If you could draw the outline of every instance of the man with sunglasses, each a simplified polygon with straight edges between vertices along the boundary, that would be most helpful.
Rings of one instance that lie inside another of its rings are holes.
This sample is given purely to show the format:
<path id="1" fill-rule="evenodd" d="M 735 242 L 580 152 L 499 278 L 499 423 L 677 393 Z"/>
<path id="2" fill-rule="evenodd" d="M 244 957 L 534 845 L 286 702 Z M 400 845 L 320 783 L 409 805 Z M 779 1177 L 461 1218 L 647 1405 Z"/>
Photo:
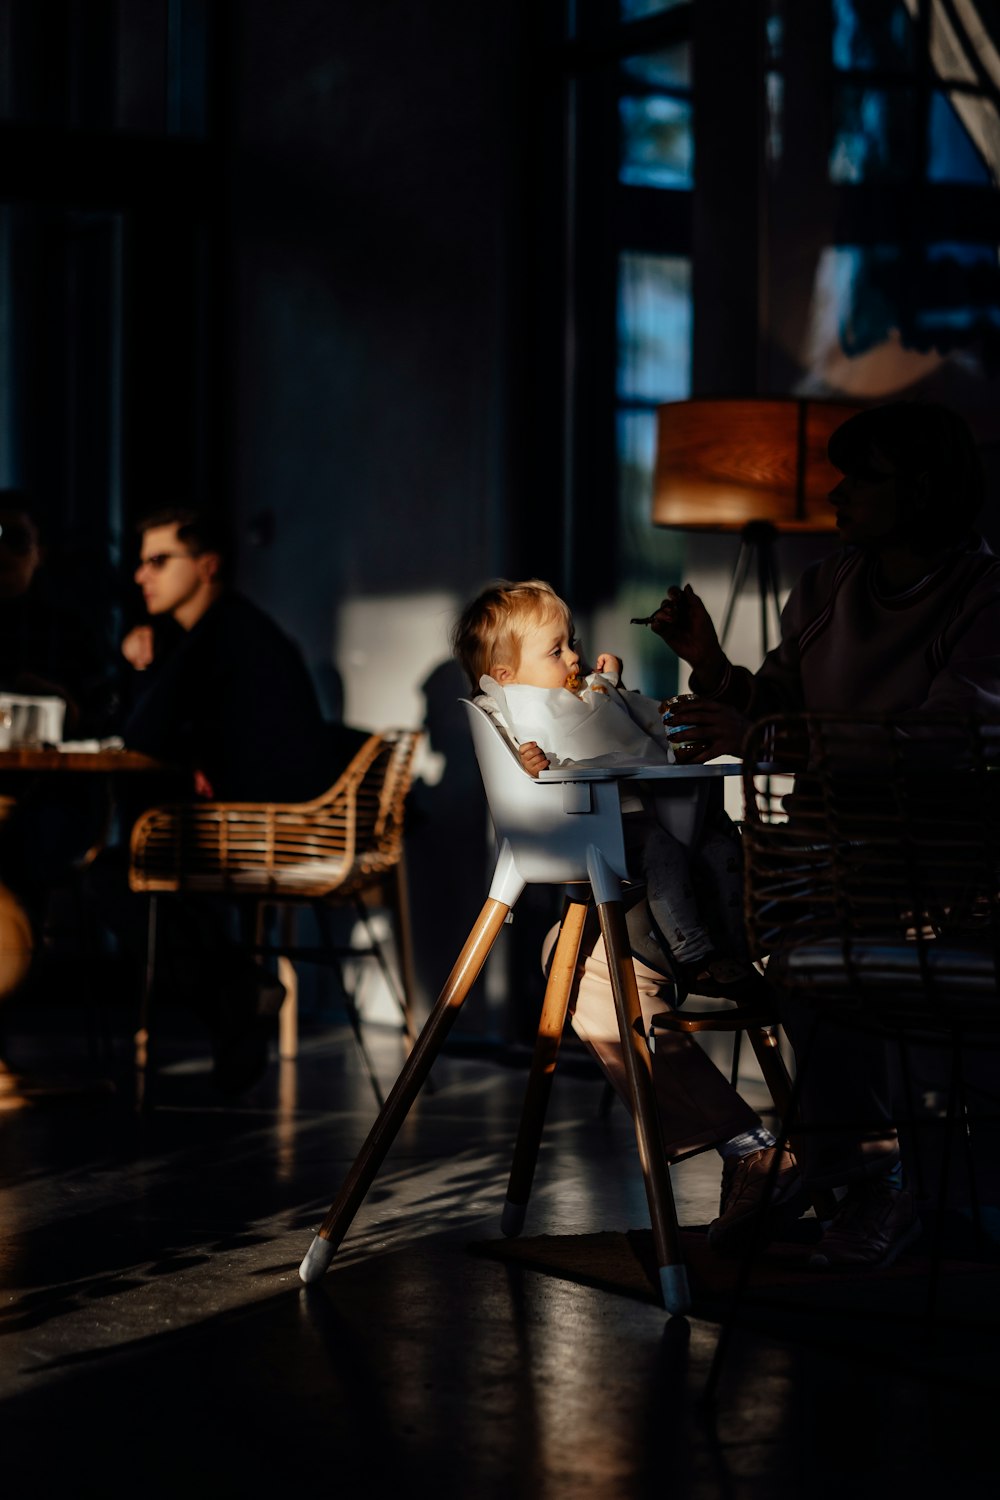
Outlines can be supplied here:
<path id="1" fill-rule="evenodd" d="M 130 630 L 121 648 L 134 673 L 135 701 L 122 729 L 126 744 L 172 764 L 185 780 L 188 795 L 235 801 L 302 801 L 322 793 L 335 777 L 328 726 L 324 722 L 313 683 L 298 646 L 267 615 L 231 585 L 232 549 L 227 531 L 215 516 L 181 507 L 155 513 L 140 524 L 141 544 L 135 575 L 150 620 Z M 266 1065 L 268 1038 L 282 991 L 229 936 L 229 913 L 201 897 L 197 902 L 172 904 L 178 940 L 161 946 L 174 960 L 169 980 L 175 992 L 191 995 L 212 1030 L 216 1082 L 226 1093 L 240 1092 L 256 1080 Z"/>
<path id="2" fill-rule="evenodd" d="M 142 521 L 140 557 L 135 574 L 150 621 L 133 629 L 123 641 L 122 652 L 136 672 L 137 698 L 122 730 L 126 743 L 191 772 L 194 792 L 224 800 L 303 801 L 323 791 L 331 780 L 326 731 L 313 683 L 297 645 L 265 613 L 230 585 L 232 547 L 225 528 L 212 515 L 175 507 Z M 169 639 L 157 627 L 166 621 L 175 627 Z"/>

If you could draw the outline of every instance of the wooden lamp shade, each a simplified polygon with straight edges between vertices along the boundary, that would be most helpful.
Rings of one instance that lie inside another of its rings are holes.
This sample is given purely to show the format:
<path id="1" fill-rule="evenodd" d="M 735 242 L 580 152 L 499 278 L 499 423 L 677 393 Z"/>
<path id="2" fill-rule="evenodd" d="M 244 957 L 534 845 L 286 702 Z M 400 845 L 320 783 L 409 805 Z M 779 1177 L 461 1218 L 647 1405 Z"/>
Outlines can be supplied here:
<path id="1" fill-rule="evenodd" d="M 767 522 L 779 533 L 812 533 L 834 531 L 834 511 L 826 499 L 841 476 L 826 457 L 827 441 L 834 430 L 863 407 L 848 403 L 788 398 L 709 399 L 669 403 L 659 408 L 657 461 L 654 481 L 652 519 L 655 525 L 706 531 L 740 532 L 750 523 Z"/>

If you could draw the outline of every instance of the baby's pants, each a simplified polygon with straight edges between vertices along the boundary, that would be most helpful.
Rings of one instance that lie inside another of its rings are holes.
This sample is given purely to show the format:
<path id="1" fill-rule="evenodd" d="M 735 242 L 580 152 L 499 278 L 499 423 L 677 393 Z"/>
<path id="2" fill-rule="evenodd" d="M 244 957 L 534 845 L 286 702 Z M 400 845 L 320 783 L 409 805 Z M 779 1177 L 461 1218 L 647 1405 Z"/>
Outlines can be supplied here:
<path id="1" fill-rule="evenodd" d="M 640 872 L 646 884 L 647 901 L 661 938 L 679 964 L 695 962 L 716 948 L 734 958 L 748 957 L 743 918 L 742 867 L 738 834 L 725 813 L 719 813 L 706 829 L 695 849 L 688 849 L 660 825 L 651 813 L 627 813 L 623 819 L 629 865 Z"/>

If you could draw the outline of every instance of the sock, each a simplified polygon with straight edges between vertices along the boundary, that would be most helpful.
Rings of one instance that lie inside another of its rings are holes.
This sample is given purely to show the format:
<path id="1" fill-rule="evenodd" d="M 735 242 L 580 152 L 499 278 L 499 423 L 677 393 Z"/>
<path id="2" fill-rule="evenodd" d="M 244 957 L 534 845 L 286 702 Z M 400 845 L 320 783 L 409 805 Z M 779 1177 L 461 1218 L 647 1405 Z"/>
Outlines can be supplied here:
<path id="1" fill-rule="evenodd" d="M 724 1159 L 745 1156 L 762 1149 L 767 1149 L 776 1145 L 776 1140 L 768 1130 L 761 1125 L 735 1136 L 718 1147 L 718 1152 Z"/>

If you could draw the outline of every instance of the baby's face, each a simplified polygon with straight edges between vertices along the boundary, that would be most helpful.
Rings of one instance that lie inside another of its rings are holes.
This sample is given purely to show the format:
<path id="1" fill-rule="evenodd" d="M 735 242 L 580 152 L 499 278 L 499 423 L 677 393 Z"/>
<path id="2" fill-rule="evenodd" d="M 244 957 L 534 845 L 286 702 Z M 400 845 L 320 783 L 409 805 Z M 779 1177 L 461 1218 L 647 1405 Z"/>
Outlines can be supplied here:
<path id="1" fill-rule="evenodd" d="M 528 629 L 523 639 L 520 662 L 515 672 L 505 680 L 511 683 L 547 688 L 561 688 L 576 671 L 580 660 L 574 637 L 568 632 L 572 629 L 560 618 L 554 616 Z"/>

